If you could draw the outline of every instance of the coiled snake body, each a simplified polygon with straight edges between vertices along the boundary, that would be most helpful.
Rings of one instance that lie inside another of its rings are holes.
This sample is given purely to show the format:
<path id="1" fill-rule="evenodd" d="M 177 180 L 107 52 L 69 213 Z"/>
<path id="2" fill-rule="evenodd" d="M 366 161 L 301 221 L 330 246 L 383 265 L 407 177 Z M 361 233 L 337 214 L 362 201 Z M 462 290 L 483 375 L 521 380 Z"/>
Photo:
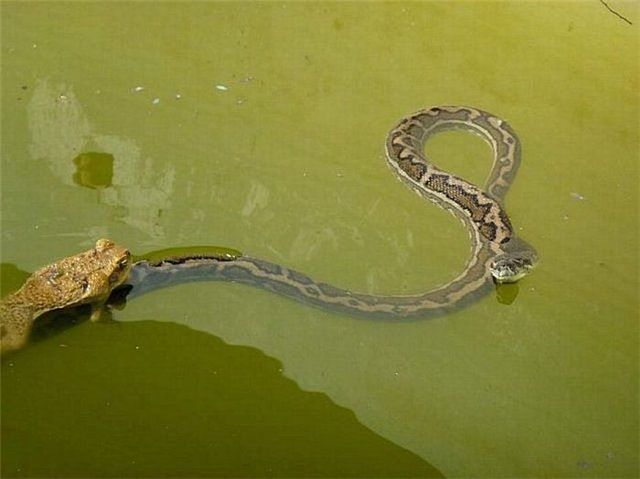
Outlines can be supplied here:
<path id="1" fill-rule="evenodd" d="M 472 248 L 470 257 L 462 273 L 446 284 L 424 293 L 405 296 L 381 296 L 353 292 L 313 280 L 304 274 L 264 260 L 243 256 L 228 260 L 187 255 L 167 261 L 142 261 L 134 264 L 128 283 L 133 286 L 129 298 L 167 285 L 191 281 L 222 280 L 253 285 L 305 303 L 358 316 L 393 319 L 425 317 L 434 316 L 468 303 L 488 290 L 493 282 L 515 282 L 527 273 L 537 262 L 537 254 L 532 247 L 516 236 L 502 203 L 520 163 L 520 145 L 515 133 L 506 122 L 488 113 L 472 107 L 454 106 L 441 106 L 422 110 L 405 118 L 389 133 L 386 143 L 386 159 L 397 176 L 420 195 L 457 216 L 466 226 L 471 238 Z M 427 159 L 423 151 L 426 140 L 438 131 L 461 129 L 478 134 L 491 145 L 494 157 L 492 168 L 483 190 L 440 169 Z"/>

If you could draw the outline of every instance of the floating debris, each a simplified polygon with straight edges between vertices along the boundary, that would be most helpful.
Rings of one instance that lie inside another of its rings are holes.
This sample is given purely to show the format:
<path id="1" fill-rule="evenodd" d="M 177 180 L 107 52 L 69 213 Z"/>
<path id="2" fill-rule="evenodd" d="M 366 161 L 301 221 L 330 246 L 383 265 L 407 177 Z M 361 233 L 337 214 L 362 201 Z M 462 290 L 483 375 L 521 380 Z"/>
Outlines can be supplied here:
<path id="1" fill-rule="evenodd" d="M 576 192 L 573 192 L 570 194 L 572 198 L 579 200 L 585 200 L 585 197 L 580 194 Z"/>
<path id="2" fill-rule="evenodd" d="M 160 100 L 160 98 L 157 98 L 157 97 L 152 100 L 152 104 L 155 105 L 159 104 Z"/>
<path id="3" fill-rule="evenodd" d="M 216 89 L 220 91 L 227 91 L 229 89 L 228 87 L 224 85 L 219 84 L 215 86 Z"/>
<path id="4" fill-rule="evenodd" d="M 133 88 L 133 92 L 140 92 L 144 90 L 144 87 L 142 86 L 135 86 L 137 87 Z"/>
<path id="5" fill-rule="evenodd" d="M 181 99 L 181 94 L 179 93 L 178 92 L 175 96 L 175 97 L 177 100 Z"/>

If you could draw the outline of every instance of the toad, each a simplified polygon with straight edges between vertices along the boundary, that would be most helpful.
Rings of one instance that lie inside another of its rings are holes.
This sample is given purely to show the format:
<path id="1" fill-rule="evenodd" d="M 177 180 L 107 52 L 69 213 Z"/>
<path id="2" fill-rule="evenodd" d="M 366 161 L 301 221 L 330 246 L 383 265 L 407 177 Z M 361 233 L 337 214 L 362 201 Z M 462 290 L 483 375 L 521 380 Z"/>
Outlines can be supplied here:
<path id="1" fill-rule="evenodd" d="M 0 301 L 0 352 L 4 354 L 8 351 L 21 348 L 27 342 L 29 334 L 37 317 L 52 310 L 87 304 L 92 306 L 91 321 L 97 321 L 111 292 L 125 281 L 131 267 L 131 254 L 127 249 L 107 239 L 100 239 L 96 243 L 95 247 L 82 253 L 62 259 L 40 269 L 31 275 L 19 290 Z"/>

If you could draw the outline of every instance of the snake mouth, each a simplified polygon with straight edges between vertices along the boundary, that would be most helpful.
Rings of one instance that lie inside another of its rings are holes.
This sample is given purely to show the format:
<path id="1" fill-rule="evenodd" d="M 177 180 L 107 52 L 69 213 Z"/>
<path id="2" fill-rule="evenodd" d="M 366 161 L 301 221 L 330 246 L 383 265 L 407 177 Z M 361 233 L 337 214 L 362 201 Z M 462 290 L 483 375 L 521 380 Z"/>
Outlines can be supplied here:
<path id="1" fill-rule="evenodd" d="M 497 273 L 492 271 L 493 281 L 498 284 L 506 284 L 515 283 L 521 279 L 529 273 L 529 269 L 525 269 L 516 273 L 509 273 L 505 274 Z"/>
<path id="2" fill-rule="evenodd" d="M 500 257 L 491 264 L 490 269 L 494 282 L 499 284 L 504 283 L 515 283 L 525 276 L 535 267 L 536 263 L 529 255 L 518 256 L 506 255 L 504 257 Z"/>

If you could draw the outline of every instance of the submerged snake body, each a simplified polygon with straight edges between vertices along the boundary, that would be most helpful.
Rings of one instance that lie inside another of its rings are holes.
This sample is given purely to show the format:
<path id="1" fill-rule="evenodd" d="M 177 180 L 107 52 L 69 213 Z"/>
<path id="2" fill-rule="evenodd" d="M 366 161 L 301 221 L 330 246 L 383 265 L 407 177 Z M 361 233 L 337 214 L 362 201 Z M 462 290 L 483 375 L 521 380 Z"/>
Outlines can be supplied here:
<path id="1" fill-rule="evenodd" d="M 465 225 L 471 237 L 472 252 L 462 274 L 446 284 L 421 294 L 405 296 L 380 296 L 353 292 L 316 281 L 301 273 L 264 260 L 242 256 L 229 261 L 184 257 L 180 261 L 138 262 L 133 268 L 129 282 L 133 287 L 129 298 L 178 282 L 221 280 L 253 285 L 305 303 L 358 316 L 394 319 L 435 316 L 465 304 L 486 292 L 494 279 L 499 282 L 514 282 L 535 265 L 537 257 L 534 249 L 516 236 L 502 204 L 505 195 L 514 178 L 520 162 L 520 146 L 516 134 L 506 122 L 488 113 L 474 108 L 453 106 L 432 108 L 420 111 L 404 119 L 389 133 L 386 144 L 386 158 L 393 171 L 418 194 L 457 216 Z M 462 129 L 479 135 L 491 145 L 494 156 L 493 166 L 483 190 L 460 178 L 443 171 L 428 160 L 423 151 L 426 140 L 438 131 Z"/>

